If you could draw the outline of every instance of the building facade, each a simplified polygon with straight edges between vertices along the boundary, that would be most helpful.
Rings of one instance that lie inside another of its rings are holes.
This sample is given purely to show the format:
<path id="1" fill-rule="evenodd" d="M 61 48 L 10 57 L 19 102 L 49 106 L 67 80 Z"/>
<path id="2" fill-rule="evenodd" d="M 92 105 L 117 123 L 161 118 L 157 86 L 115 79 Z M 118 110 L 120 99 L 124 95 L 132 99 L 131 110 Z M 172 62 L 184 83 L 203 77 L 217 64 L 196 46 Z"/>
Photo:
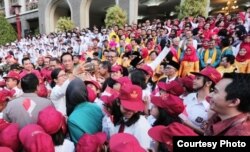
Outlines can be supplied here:
<path id="1" fill-rule="evenodd" d="M 182 0 L 0 0 L 0 11 L 4 13 L 9 22 L 15 27 L 16 21 L 16 16 L 12 5 L 17 4 L 21 5 L 20 16 L 23 36 L 31 31 L 34 33 L 35 31 L 47 34 L 56 30 L 56 23 L 59 18 L 63 16 L 70 17 L 77 27 L 84 28 L 91 27 L 94 25 L 99 26 L 104 25 L 104 21 L 106 12 L 108 8 L 116 4 L 117 4 L 123 9 L 127 12 L 128 20 L 129 25 L 134 22 L 135 24 L 138 20 L 142 20 L 156 18 L 164 19 L 168 16 L 172 16 L 177 14 L 175 8 L 176 5 L 179 5 Z M 207 8 L 208 11 L 220 11 L 223 6 L 229 0 L 211 0 L 211 4 Z M 244 0 L 237 0 L 240 5 L 246 5 Z"/>

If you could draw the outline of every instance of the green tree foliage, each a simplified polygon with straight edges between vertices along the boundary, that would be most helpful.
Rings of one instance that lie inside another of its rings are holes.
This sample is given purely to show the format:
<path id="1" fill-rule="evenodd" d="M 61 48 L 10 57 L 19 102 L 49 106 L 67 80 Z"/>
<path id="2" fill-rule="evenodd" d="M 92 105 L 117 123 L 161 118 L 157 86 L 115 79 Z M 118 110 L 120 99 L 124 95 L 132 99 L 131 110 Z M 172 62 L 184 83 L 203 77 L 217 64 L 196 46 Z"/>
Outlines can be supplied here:
<path id="1" fill-rule="evenodd" d="M 124 25 L 127 21 L 127 15 L 125 11 L 121 9 L 118 5 L 114 5 L 116 6 L 110 7 L 107 11 L 105 21 L 106 27 L 110 26 L 117 25 L 120 27 L 124 26 Z"/>
<path id="2" fill-rule="evenodd" d="M 182 19 L 182 18 L 190 16 L 194 16 L 201 15 L 205 16 L 207 15 L 206 10 L 206 8 L 209 2 L 209 0 L 184 0 L 183 3 L 179 4 L 181 5 L 176 7 L 176 9 L 179 11 L 178 18 Z"/>
<path id="3" fill-rule="evenodd" d="M 9 43 L 15 41 L 17 39 L 17 35 L 16 32 L 10 23 L 9 24 L 7 20 L 2 13 L 1 15 L 0 13 L 0 45 L 6 45 L 4 44 Z"/>
<path id="4" fill-rule="evenodd" d="M 70 17 L 60 17 L 57 22 L 57 26 L 55 27 L 57 27 L 57 31 L 65 31 L 72 30 L 75 26 L 73 22 L 71 21 Z"/>

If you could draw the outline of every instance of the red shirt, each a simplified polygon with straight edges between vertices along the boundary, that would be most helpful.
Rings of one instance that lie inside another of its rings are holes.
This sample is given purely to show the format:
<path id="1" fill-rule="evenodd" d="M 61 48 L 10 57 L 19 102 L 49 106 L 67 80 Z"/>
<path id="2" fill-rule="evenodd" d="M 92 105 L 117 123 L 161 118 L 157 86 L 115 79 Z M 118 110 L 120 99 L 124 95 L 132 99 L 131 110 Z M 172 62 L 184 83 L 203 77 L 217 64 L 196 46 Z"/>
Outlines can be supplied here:
<path id="1" fill-rule="evenodd" d="M 222 121 L 217 115 L 214 116 L 209 120 L 207 128 L 205 131 L 205 135 L 208 136 L 250 136 L 250 117 L 246 114 L 243 113 L 228 119 Z"/>

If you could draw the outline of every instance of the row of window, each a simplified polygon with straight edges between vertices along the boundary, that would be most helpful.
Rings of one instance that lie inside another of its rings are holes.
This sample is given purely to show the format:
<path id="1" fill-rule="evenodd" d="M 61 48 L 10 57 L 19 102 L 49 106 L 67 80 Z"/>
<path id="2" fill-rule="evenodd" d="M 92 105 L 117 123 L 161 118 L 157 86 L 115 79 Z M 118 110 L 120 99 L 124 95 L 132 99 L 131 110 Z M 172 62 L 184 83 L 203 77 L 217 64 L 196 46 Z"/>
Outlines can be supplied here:
<path id="1" fill-rule="evenodd" d="M 25 0 L 26 10 L 27 11 L 31 10 L 39 8 L 38 7 L 38 0 Z M 20 0 L 11 0 L 9 1 L 10 9 L 10 14 L 13 14 L 11 15 L 15 14 L 15 12 L 13 8 L 11 7 L 13 4 L 17 4 L 18 2 L 20 5 Z M 0 10 L 3 10 L 5 8 L 4 1 L 5 0 L 0 0 Z"/>

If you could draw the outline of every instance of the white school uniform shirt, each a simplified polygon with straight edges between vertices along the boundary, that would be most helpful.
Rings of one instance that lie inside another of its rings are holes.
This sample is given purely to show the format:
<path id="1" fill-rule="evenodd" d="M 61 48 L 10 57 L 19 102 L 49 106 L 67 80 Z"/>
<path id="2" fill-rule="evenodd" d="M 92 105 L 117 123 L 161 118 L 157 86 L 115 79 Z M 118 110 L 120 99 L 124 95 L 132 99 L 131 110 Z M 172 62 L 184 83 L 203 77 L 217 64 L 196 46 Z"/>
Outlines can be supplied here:
<path id="1" fill-rule="evenodd" d="M 124 133 L 127 133 L 132 135 L 137 139 L 140 144 L 144 149 L 148 149 L 150 148 L 150 144 L 152 140 L 148 134 L 148 131 L 151 127 L 151 125 L 150 125 L 145 117 L 141 115 L 137 122 L 130 126 L 129 127 L 125 126 L 124 131 Z M 116 125 L 114 131 L 113 135 L 114 134 L 118 133 L 120 126 L 121 125 Z"/>
<path id="2" fill-rule="evenodd" d="M 64 85 L 60 86 L 56 85 L 51 91 L 50 98 L 54 105 L 57 111 L 61 112 L 65 117 L 66 115 L 66 97 L 65 99 L 66 90 L 70 82 L 68 78 L 63 84 Z"/>
<path id="3" fill-rule="evenodd" d="M 15 92 L 13 96 L 15 98 L 19 97 L 24 94 L 23 93 L 22 89 L 21 89 L 16 86 L 17 87 L 12 88 L 11 90 L 15 90 Z M 6 86 L 5 88 L 6 90 L 10 91 L 10 88 L 9 90 Z"/>
<path id="4" fill-rule="evenodd" d="M 109 140 L 113 132 L 114 134 L 115 130 L 115 127 L 110 117 L 106 114 L 105 114 L 102 120 L 102 132 L 105 132 L 107 136 L 108 141 Z"/>
<path id="5" fill-rule="evenodd" d="M 64 141 L 62 145 L 56 146 L 55 147 L 55 152 L 75 152 L 75 147 L 73 142 L 67 139 L 64 139 Z"/>
<path id="6" fill-rule="evenodd" d="M 147 84 L 147 88 L 143 89 L 142 92 L 142 99 L 145 100 L 143 99 L 148 98 L 149 102 L 149 106 L 148 109 L 150 110 L 152 106 L 152 105 L 151 101 L 150 96 L 152 92 L 151 89 L 152 91 L 151 87 L 152 88 L 149 84 Z"/>
<path id="7" fill-rule="evenodd" d="M 3 119 L 3 112 L 0 112 L 0 119 Z"/>
<path id="8" fill-rule="evenodd" d="M 13 88 L 15 91 L 14 97 L 21 97 L 19 96 L 23 95 L 23 93 L 22 89 L 21 89 L 16 86 L 16 87 Z"/>
<path id="9" fill-rule="evenodd" d="M 186 108 L 187 109 L 185 109 L 188 115 L 186 118 L 187 119 L 191 121 L 195 126 L 201 128 L 203 124 L 203 122 L 207 122 L 208 120 L 208 112 L 210 108 L 210 106 L 208 102 L 204 99 L 203 101 L 199 102 L 198 101 L 197 97 L 197 93 L 190 93 L 190 94 L 185 97 L 184 96 L 183 102 Z M 182 116 L 185 114 L 181 114 Z"/>

